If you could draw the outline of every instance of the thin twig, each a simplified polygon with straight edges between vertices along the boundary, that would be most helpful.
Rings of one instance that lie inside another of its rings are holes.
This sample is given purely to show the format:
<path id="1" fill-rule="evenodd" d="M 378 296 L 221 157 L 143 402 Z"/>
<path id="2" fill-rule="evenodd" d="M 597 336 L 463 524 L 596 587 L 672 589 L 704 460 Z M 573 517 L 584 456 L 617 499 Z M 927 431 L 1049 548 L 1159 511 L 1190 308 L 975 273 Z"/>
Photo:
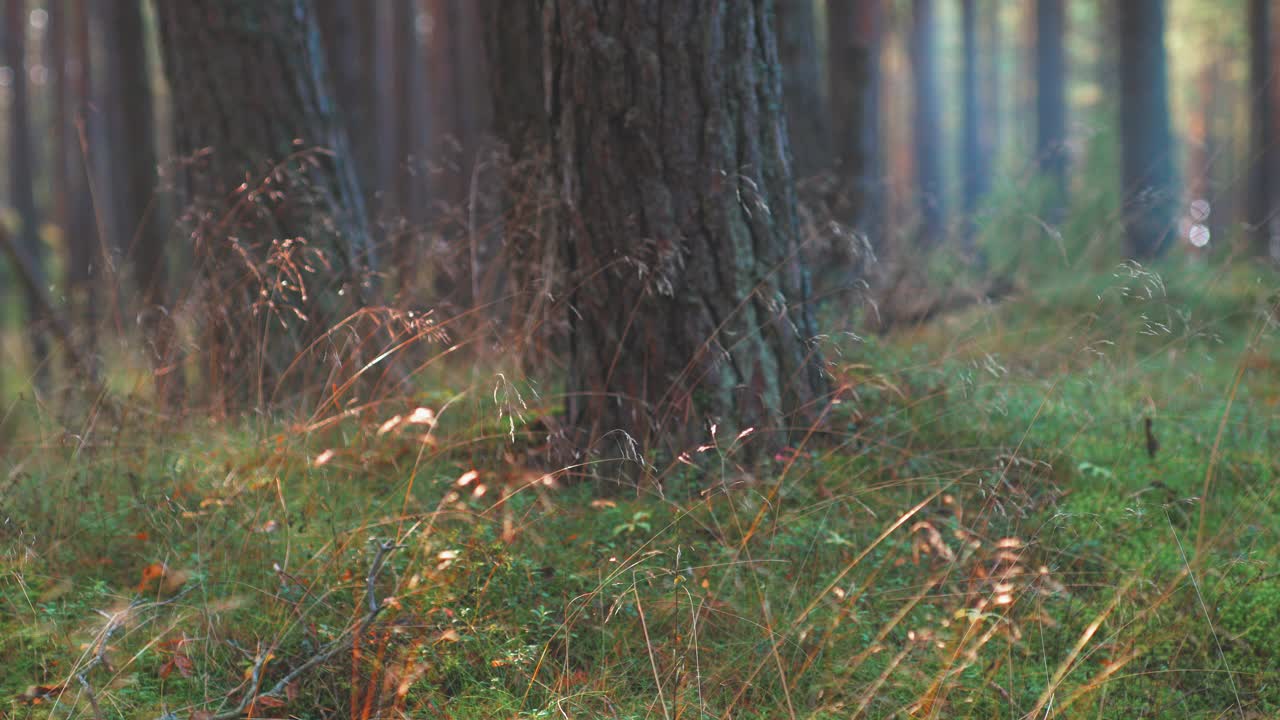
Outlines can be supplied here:
<path id="1" fill-rule="evenodd" d="M 251 672 L 248 688 L 235 708 L 212 716 L 208 720 L 237 720 L 257 700 L 264 697 L 275 697 L 281 695 L 291 683 L 313 668 L 327 661 L 339 652 L 345 650 L 355 638 L 364 635 L 385 606 L 378 601 L 376 594 L 376 580 L 391 553 L 406 546 L 387 541 L 379 544 L 366 579 L 366 597 L 369 609 L 360 622 L 347 628 L 344 632 L 316 654 L 284 675 L 278 682 L 265 692 L 260 692 L 262 670 L 271 651 L 259 652 Z"/>

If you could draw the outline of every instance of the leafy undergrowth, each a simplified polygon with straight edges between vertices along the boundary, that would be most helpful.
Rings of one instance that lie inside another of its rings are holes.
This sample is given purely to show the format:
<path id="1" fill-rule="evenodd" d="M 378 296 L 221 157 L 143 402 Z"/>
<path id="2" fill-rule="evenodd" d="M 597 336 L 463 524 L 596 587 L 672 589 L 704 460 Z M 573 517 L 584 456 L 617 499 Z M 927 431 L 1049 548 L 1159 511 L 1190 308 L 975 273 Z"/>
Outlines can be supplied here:
<path id="1" fill-rule="evenodd" d="M 733 439 L 712 436 L 640 490 L 609 490 L 545 469 L 541 397 L 500 377 L 458 389 L 433 380 L 430 392 L 328 422 L 234 427 L 192 420 L 182 430 L 58 428 L 47 418 L 5 457 L 0 535 L 0 715 L 19 717 L 447 717 L 451 718 L 1272 717 L 1280 712 L 1280 505 L 1275 478 L 1280 383 L 1271 278 L 1252 270 L 1173 269 L 1164 277 L 1129 265 L 1105 276 L 1080 278 L 881 340 L 859 339 L 829 350 L 841 401 L 806 442 L 751 471 L 736 466 Z M 1148 417 L 1159 445 L 1151 458 L 1143 425 Z"/>

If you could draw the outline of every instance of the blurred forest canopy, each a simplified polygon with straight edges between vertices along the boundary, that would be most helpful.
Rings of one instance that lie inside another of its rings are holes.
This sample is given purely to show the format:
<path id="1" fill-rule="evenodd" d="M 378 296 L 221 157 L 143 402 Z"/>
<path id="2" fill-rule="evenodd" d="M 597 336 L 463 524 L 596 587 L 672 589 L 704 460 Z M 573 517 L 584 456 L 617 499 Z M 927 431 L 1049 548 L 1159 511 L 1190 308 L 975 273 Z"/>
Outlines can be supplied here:
<path id="1" fill-rule="evenodd" d="M 567 372 L 569 395 L 638 391 L 653 419 L 662 414 L 641 385 L 672 382 L 702 351 L 692 337 L 717 326 L 691 327 L 660 371 L 624 318 L 569 309 L 595 293 L 687 298 L 718 248 L 751 213 L 710 231 L 706 256 L 698 257 L 677 199 L 710 182 L 672 167 L 721 167 L 676 136 L 670 122 L 702 122 L 658 98 L 650 119 L 640 97 L 653 85 L 678 103 L 680 77 L 645 65 L 645 23 L 663 24 L 644 3 L 576 21 L 573 2 L 275 0 L 247 7 L 217 0 L 176 4 L 126 0 L 4 0 L 0 111 L 4 163 L 0 186 L 8 260 L 3 265 L 4 397 L 68 398 L 73 388 L 155 397 L 167 409 L 210 406 L 221 412 L 264 406 L 305 389 L 337 401 L 355 379 L 391 388 L 420 360 L 417 340 L 459 344 Z M 863 308 L 849 326 L 884 331 L 924 319 L 956 302 L 1000 295 L 1049 274 L 1174 255 L 1199 261 L 1280 254 L 1276 11 L 1267 0 L 778 0 L 750 19 L 775 29 L 757 59 L 781 84 L 786 164 L 771 169 L 736 160 L 748 186 L 798 211 L 763 232 L 782 249 L 794 244 L 812 279 L 781 288 L 804 335 L 823 299 L 844 297 Z M 620 122 L 652 125 L 636 152 L 617 128 L 618 145 L 590 150 L 594 111 L 574 107 L 592 101 L 607 116 L 617 91 L 637 102 Z M 728 383 L 751 384 L 761 405 L 788 412 L 821 387 L 775 386 L 744 354 Z M 658 284 L 588 289 L 582 253 L 616 255 Z M 631 229 L 620 246 L 587 248 L 575 229 L 671 211 L 673 225 Z M 562 66 L 581 43 L 618 71 L 618 87 Z M 752 50 L 718 47 L 713 93 L 734 93 L 729 76 Z M 573 198 L 569 151 L 600 161 Z M 751 412 L 727 395 L 701 408 L 710 414 Z M 633 317 L 690 316 L 683 301 Z M 781 336 L 747 353 L 790 354 Z M 606 359 L 643 355 L 632 376 Z M 644 232 L 681 238 L 672 250 Z M 743 332 L 765 329 L 749 310 Z M 605 412 L 570 403 L 569 416 Z M 643 195 L 629 211 L 622 199 L 631 191 Z M 752 124 L 774 122 L 768 106 Z M 647 176 L 650 161 L 669 174 Z"/>

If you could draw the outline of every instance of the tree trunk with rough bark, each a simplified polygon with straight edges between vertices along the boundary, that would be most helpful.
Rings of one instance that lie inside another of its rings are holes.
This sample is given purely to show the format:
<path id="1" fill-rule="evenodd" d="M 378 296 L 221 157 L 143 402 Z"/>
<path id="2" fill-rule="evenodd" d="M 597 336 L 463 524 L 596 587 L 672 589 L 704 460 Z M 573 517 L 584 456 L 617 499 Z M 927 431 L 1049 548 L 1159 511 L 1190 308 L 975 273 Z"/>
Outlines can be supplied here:
<path id="1" fill-rule="evenodd" d="M 338 339 L 324 334 L 373 294 L 371 272 L 373 256 L 364 208 L 330 85 L 314 10 L 310 0 L 186 0 L 156 3 L 166 68 L 173 96 L 177 151 L 184 164 L 185 226 L 195 247 L 201 284 L 199 300 L 205 311 L 203 346 L 216 400 L 231 410 L 252 403 L 263 406 L 298 355 L 312 348 L 327 361 L 302 363 L 304 367 L 326 374 L 339 359 Z M 319 379 L 293 369 L 286 389 L 313 390 Z"/>
<path id="2" fill-rule="evenodd" d="M 1120 47 L 1120 100 L 1123 188 L 1125 202 L 1126 252 L 1130 258 L 1142 260 L 1155 258 L 1164 251 L 1173 235 L 1177 197 L 1169 112 L 1167 69 L 1165 42 L 1165 4 L 1163 0 L 1127 0 L 1117 5 Z"/>
<path id="3" fill-rule="evenodd" d="M 797 221 L 772 1 L 721 3 L 698 0 L 546 0 L 553 173 L 564 213 L 556 228 L 569 275 L 570 348 L 568 402 L 569 423 L 586 432 L 594 452 L 637 459 L 651 452 L 670 459 L 711 440 L 728 449 L 739 433 L 753 431 L 746 443 L 753 452 L 784 446 L 817 414 L 825 389 L 805 269 L 798 262 Z"/>

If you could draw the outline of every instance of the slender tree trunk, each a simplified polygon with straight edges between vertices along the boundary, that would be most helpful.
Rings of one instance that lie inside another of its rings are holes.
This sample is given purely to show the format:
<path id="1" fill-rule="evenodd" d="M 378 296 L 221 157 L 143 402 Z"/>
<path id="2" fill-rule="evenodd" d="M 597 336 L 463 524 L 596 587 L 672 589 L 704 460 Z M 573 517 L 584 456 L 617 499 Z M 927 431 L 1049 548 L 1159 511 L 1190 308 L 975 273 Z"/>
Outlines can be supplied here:
<path id="1" fill-rule="evenodd" d="M 976 0 L 962 0 L 962 25 L 963 65 L 962 69 L 963 141 L 962 173 L 965 220 L 964 225 L 964 242 L 967 249 L 972 249 L 975 232 L 975 217 L 981 201 L 988 189 L 988 164 L 981 137 L 983 117 L 979 92 L 979 59 Z"/>
<path id="2" fill-rule="evenodd" d="M 1126 220 L 1127 254 L 1133 259 L 1151 259 L 1161 254 L 1171 238 L 1175 218 L 1176 188 L 1168 98 L 1167 63 L 1164 39 L 1165 23 L 1165 5 L 1163 0 L 1127 0 L 1117 5 L 1121 57 L 1120 68 L 1121 82 L 1120 103 L 1124 197 L 1126 201 Z"/>
<path id="3" fill-rule="evenodd" d="M 157 397 L 163 406 L 174 410 L 180 405 L 184 389 L 182 373 L 174 355 L 174 328 L 167 301 L 166 232 L 162 204 L 158 195 L 157 157 L 151 72 L 146 53 L 147 39 L 144 29 L 141 3 L 136 0 L 110 0 L 104 9 L 111 45 L 108 56 L 119 99 L 113 106 L 116 117 L 113 146 L 129 149 L 118 156 L 114 176 L 123 175 L 122 182 L 114 183 L 119 241 L 132 265 L 141 303 L 139 314 L 156 383 Z"/>
<path id="4" fill-rule="evenodd" d="M 810 343 L 816 335 L 805 270 L 798 262 L 796 203 L 781 96 L 781 80 L 770 0 L 725 4 L 691 0 L 640 3 L 633 0 L 550 0 L 550 99 L 554 172 L 566 215 L 558 226 L 571 286 L 568 410 L 571 424 L 586 431 L 596 450 L 610 454 L 659 451 L 670 458 L 709 440 L 708 427 L 717 427 L 716 441 L 728 447 L 737 433 L 751 430 L 764 439 L 749 444 L 756 449 L 780 446 L 815 413 L 825 386 L 818 355 Z"/>
<path id="5" fill-rule="evenodd" d="M 1216 234 L 1212 218 L 1223 213 L 1217 206 L 1213 183 L 1213 159 L 1216 149 L 1212 120 L 1217 107 L 1216 89 L 1220 81 L 1217 62 L 1209 60 L 1202 63 L 1197 79 L 1198 98 L 1189 120 L 1186 171 L 1187 195 L 1189 199 L 1187 214 L 1181 225 L 1184 231 L 1179 239 L 1189 242 L 1188 252 L 1194 257 L 1202 257 L 1206 251 L 1197 241 L 1207 229 L 1209 238 Z"/>
<path id="6" fill-rule="evenodd" d="M 373 113 L 379 101 L 369 77 L 374 65 L 370 60 L 375 46 L 373 18 L 377 13 L 370 3 L 359 0 L 315 0 L 317 14 L 326 48 L 326 56 L 333 80 L 334 92 L 341 119 L 349 134 L 353 162 L 363 191 L 366 207 L 375 207 L 373 194 L 377 185 L 375 162 L 379 140 L 373 124 Z"/>
<path id="7" fill-rule="evenodd" d="M 935 8 L 933 0 L 913 0 L 912 30 L 910 43 L 914 98 L 913 124 L 916 164 L 916 182 L 921 216 L 920 243 L 923 248 L 935 247 L 945 239 L 946 213 L 941 160 L 942 148 L 936 50 L 937 46 Z"/>
<path id="8" fill-rule="evenodd" d="M 482 152 L 482 139 L 490 130 L 491 114 L 489 85 L 491 80 L 485 49 L 486 43 L 486 19 L 509 14 L 518 20 L 529 12 L 538 13 L 539 2 L 487 4 L 470 0 L 423 0 L 424 11 L 430 19 L 427 51 L 434 101 L 430 104 L 431 146 L 437 170 L 434 178 L 439 189 L 435 197 L 439 226 L 449 242 L 450 254 L 436 284 L 438 293 L 465 307 L 482 302 L 479 279 L 489 253 L 477 227 L 480 209 L 472 200 Z M 529 68 L 509 65 L 501 73 L 525 74 Z M 518 62 L 536 65 L 540 59 L 524 57 Z M 506 17 L 498 22 L 512 24 Z"/>
<path id="9" fill-rule="evenodd" d="M 93 87 L 91 71 L 90 21 L 86 0 L 70 0 L 68 7 L 68 25 L 71 55 L 67 75 L 72 107 L 68 131 L 68 146 L 70 150 L 70 224 L 66 247 L 66 282 L 73 327 L 78 325 L 80 345 L 89 362 L 96 364 L 100 290 L 98 286 L 102 262 L 99 251 L 101 245 L 94 207 L 94 195 L 91 190 L 93 162 L 89 152 L 90 139 L 102 117 L 91 113 Z"/>
<path id="10" fill-rule="evenodd" d="M 374 13 L 374 36 L 372 81 L 375 89 L 374 115 L 377 141 L 376 152 L 375 195 L 380 198 L 375 215 L 384 223 L 399 211 L 398 185 L 397 181 L 402 160 L 398 127 L 401 114 L 400 99 L 397 95 L 398 79 L 402 70 L 399 63 L 397 24 L 402 20 L 398 11 L 402 3 L 395 0 L 382 0 L 371 5 L 366 11 Z"/>
<path id="11" fill-rule="evenodd" d="M 30 105 L 28 95 L 27 65 L 25 61 L 28 16 L 25 0 L 6 0 L 4 38 L 5 63 L 12 69 L 11 99 L 8 128 L 9 134 L 9 188 L 12 206 L 18 219 L 17 243 L 31 260 L 33 280 L 41 286 L 45 286 L 44 253 L 39 234 L 40 219 L 37 210 L 33 191 L 36 169 L 33 138 L 30 128 Z M 46 317 L 38 298 L 26 292 L 26 318 L 33 369 L 34 386 L 40 392 L 49 390 L 50 370 L 48 365 L 49 345 L 46 333 Z"/>
<path id="12" fill-rule="evenodd" d="M 880 29 L 883 11 L 880 0 L 827 0 L 828 95 L 832 130 L 831 150 L 835 153 L 836 187 L 832 204 L 837 218 L 866 234 L 878 255 L 884 249 L 883 212 L 884 157 L 881 147 L 880 118 Z"/>
<path id="13" fill-rule="evenodd" d="M 1277 131 L 1276 91 L 1274 86 L 1280 83 L 1273 61 L 1276 55 L 1272 45 L 1273 15 L 1277 13 L 1271 0 L 1249 0 L 1248 9 L 1249 44 L 1249 89 L 1251 105 L 1250 125 L 1249 180 L 1247 223 L 1251 230 L 1258 253 L 1280 259 L 1280 178 L 1280 135 Z"/>
<path id="14" fill-rule="evenodd" d="M 985 51 L 978 56 L 981 66 L 980 91 L 986 110 L 980 132 L 980 140 L 986 160 L 988 190 L 995 173 L 999 171 L 1000 151 L 1003 146 L 1002 135 L 1005 108 L 1001 66 L 1003 50 L 1000 16 L 1001 0 L 993 0 L 982 5 L 985 12 L 980 14 L 985 21 L 981 29 L 983 35 L 981 44 Z"/>
<path id="15" fill-rule="evenodd" d="M 1067 189 L 1066 108 L 1065 85 L 1065 55 L 1063 41 L 1065 21 L 1065 0 L 1037 0 L 1036 8 L 1037 158 L 1041 173 L 1051 181 L 1052 196 L 1047 213 L 1051 221 L 1059 221 L 1062 217 L 1064 198 Z"/>
<path id="16" fill-rule="evenodd" d="M 314 8 L 309 0 L 186 0 L 156 4 L 167 72 L 173 92 L 177 152 L 185 159 L 186 226 L 196 245 L 206 318 L 205 340 L 210 376 L 216 396 L 234 406 L 256 401 L 261 406 L 292 362 L 319 338 L 329 337 L 317 347 L 334 363 L 341 350 L 325 332 L 358 308 L 374 291 L 370 271 L 374 260 L 362 199 L 329 83 Z M 312 390 L 314 379 L 294 373 L 288 388 Z"/>
<path id="17" fill-rule="evenodd" d="M 822 89 L 821 71 L 814 13 L 814 0 L 776 0 L 778 46 L 783 78 L 783 100 L 793 156 L 793 171 L 798 179 L 809 178 L 830 168 L 830 137 Z"/>
<path id="18" fill-rule="evenodd" d="M 547 112 L 550 77 L 545 73 L 547 45 L 544 40 L 544 11 L 549 20 L 555 7 L 542 0 L 514 3 L 503 0 L 483 0 L 480 7 L 494 130 L 506 150 L 503 171 L 502 254 L 506 273 L 509 325 L 507 333 L 526 367 L 548 366 L 553 340 L 564 335 L 564 320 L 554 311 L 561 310 L 563 262 L 555 241 L 558 195 L 550 169 L 549 149 L 551 133 Z"/>
<path id="19" fill-rule="evenodd" d="M 70 118 L 69 92 L 67 80 L 69 59 L 68 42 L 67 2 L 50 3 L 48 11 L 47 40 L 50 73 L 48 87 L 52 97 L 51 109 L 51 121 L 48 125 L 51 169 L 50 176 L 52 196 L 53 218 L 65 243 L 70 231 L 70 176 L 69 172 L 70 150 L 74 141 L 74 124 Z"/>

